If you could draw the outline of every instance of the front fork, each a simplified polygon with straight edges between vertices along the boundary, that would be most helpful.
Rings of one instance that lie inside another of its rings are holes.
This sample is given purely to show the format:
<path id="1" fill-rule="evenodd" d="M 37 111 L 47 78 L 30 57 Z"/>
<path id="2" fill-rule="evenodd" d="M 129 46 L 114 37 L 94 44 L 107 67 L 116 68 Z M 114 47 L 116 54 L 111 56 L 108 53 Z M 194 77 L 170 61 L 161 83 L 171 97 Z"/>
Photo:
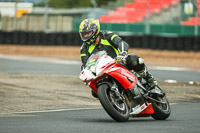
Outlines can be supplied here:
<path id="1" fill-rule="evenodd" d="M 114 94 L 114 95 L 118 101 L 119 103 L 123 103 L 125 98 L 123 96 L 119 91 L 118 87 L 115 81 L 113 80 L 115 79 L 112 79 L 112 83 L 111 90 Z"/>
<path id="2" fill-rule="evenodd" d="M 119 104 L 126 102 L 131 112 L 131 109 L 140 104 L 141 105 L 145 103 L 146 103 L 143 97 L 144 92 L 143 89 L 145 89 L 140 83 L 138 80 L 134 87 L 127 92 L 122 91 L 121 94 L 118 88 L 118 86 L 115 80 L 114 79 L 110 80 L 112 81 L 111 91 L 112 91 Z"/>
<path id="3" fill-rule="evenodd" d="M 143 102 L 143 98 L 141 94 L 141 90 L 140 92 L 137 84 L 135 84 L 135 85 L 131 90 L 130 88 L 129 94 L 125 94 L 123 90 L 120 94 L 118 87 L 118 86 L 115 80 L 114 79 L 110 80 L 112 81 L 111 91 L 112 91 L 115 97 L 118 101 L 120 103 L 126 102 L 129 106 L 130 107 L 132 106 L 131 103 L 132 100 L 136 101 L 140 101 L 136 103 L 140 103 L 141 99 L 142 99 Z"/>

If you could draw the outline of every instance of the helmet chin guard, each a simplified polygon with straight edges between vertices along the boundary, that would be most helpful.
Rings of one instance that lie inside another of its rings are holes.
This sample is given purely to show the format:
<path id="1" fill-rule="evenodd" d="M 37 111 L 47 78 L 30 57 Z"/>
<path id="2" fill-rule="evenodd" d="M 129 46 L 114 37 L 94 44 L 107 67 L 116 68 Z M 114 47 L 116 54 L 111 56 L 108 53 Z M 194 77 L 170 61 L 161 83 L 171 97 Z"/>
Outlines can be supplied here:
<path id="1" fill-rule="evenodd" d="M 93 38 L 91 38 L 87 41 L 84 42 L 88 44 L 89 45 L 90 45 L 94 44 L 97 38 L 97 36 L 95 34 L 94 36 L 91 37 Z"/>

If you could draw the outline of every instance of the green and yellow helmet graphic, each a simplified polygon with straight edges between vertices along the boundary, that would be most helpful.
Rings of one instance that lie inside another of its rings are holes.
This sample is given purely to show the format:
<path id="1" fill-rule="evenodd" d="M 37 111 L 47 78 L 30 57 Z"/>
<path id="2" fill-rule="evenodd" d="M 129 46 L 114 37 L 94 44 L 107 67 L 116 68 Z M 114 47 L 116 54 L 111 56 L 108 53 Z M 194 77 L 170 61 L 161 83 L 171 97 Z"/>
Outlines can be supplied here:
<path id="1" fill-rule="evenodd" d="M 97 35 L 99 34 L 100 30 L 100 25 L 98 20 L 92 19 L 86 19 L 84 20 L 80 23 L 79 30 L 80 35 L 82 40 L 86 42 L 89 42 L 91 43 L 95 41 Z M 89 41 L 91 41 L 90 39 L 92 38 L 92 42 Z"/>

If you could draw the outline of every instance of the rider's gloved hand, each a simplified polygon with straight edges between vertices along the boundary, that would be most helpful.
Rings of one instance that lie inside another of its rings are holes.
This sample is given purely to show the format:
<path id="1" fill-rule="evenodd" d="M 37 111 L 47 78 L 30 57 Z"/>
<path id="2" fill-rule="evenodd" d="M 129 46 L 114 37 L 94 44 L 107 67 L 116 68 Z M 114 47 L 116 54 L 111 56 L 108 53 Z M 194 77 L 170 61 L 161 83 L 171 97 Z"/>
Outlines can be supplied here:
<path id="1" fill-rule="evenodd" d="M 117 56 L 115 59 L 118 60 L 125 60 L 128 55 L 129 54 L 125 51 L 123 52 L 122 52 L 118 55 Z"/>
<path id="2" fill-rule="evenodd" d="M 86 68 L 85 67 L 83 64 L 81 67 L 81 71 Z"/>

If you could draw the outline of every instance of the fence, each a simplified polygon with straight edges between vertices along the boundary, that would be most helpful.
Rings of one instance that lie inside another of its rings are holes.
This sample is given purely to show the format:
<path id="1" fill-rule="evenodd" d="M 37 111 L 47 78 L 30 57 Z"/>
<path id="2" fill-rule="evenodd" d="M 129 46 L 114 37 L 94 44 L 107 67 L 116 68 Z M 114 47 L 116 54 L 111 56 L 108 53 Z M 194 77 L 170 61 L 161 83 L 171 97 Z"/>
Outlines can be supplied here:
<path id="1" fill-rule="evenodd" d="M 0 20 L 1 20 L 1 30 L 4 31 L 15 31 L 13 30 L 22 31 L 28 31 L 39 32 L 44 30 L 44 19 L 43 15 L 25 15 L 22 17 L 17 19 L 17 28 L 15 29 L 13 29 L 13 23 L 14 19 L 13 17 L 3 16 L 2 16 Z M 50 15 L 48 18 L 48 31 L 51 32 L 70 32 L 72 31 L 73 19 L 70 17 L 66 16 Z"/>
<path id="2" fill-rule="evenodd" d="M 70 17 L 64 16 L 49 16 L 49 21 L 48 25 L 51 32 L 43 33 L 43 16 L 39 16 L 25 16 L 21 19 L 18 20 L 17 31 L 12 31 L 12 19 L 8 17 L 1 21 L 3 26 L 0 32 L 0 44 L 13 44 L 36 45 L 62 45 L 81 46 L 82 42 L 79 33 L 77 32 L 79 27 L 80 21 L 73 21 Z M 129 47 L 138 48 L 163 49 L 170 50 L 175 50 L 196 51 L 200 51 L 200 36 L 194 36 L 193 34 L 194 26 L 168 25 L 151 25 L 151 34 L 145 34 L 145 24 L 111 24 L 101 23 L 101 30 L 108 30 L 115 31 L 123 33 L 119 35 L 131 46 Z"/>
<path id="3" fill-rule="evenodd" d="M 194 26 L 186 26 L 171 24 L 150 24 L 150 34 L 159 35 L 179 36 L 194 36 Z M 118 32 L 122 32 L 132 34 L 145 34 L 145 24 L 143 23 L 125 24 L 115 23 L 102 23 L 100 24 L 101 30 L 108 30 Z M 73 26 L 73 31 L 76 32 L 78 31 L 79 25 L 81 21 L 77 20 L 75 20 Z M 200 25 L 198 28 L 198 35 L 200 35 Z"/>
<path id="4" fill-rule="evenodd" d="M 48 31 L 51 32 L 78 32 L 79 25 L 81 21 L 79 20 L 73 20 L 71 17 L 67 16 L 49 15 L 48 20 Z M 157 35 L 181 36 L 193 36 L 194 34 L 194 26 L 184 26 L 180 25 L 164 24 L 151 24 L 150 27 L 150 34 Z M 17 31 L 40 32 L 44 30 L 44 19 L 43 15 L 24 15 L 22 18 L 18 18 L 17 25 Z M 101 26 L 101 30 L 107 30 L 117 32 L 121 32 L 130 34 L 135 35 L 145 34 L 145 24 L 141 23 L 128 24 L 110 23 L 101 23 L 100 26 Z M 11 17 L 1 17 L 1 30 L 4 31 L 14 31 L 13 26 L 13 18 Z M 200 25 L 198 28 L 198 35 L 200 35 Z"/>
<path id="5" fill-rule="evenodd" d="M 68 46 L 66 45 L 75 46 L 81 46 L 82 42 L 82 41 L 78 32 L 56 33 L 33 32 L 26 32 L 20 31 L 10 32 L 0 31 L 0 44 L 14 44 L 35 45 L 61 45 Z M 144 48 L 144 49 L 148 48 L 153 49 L 170 50 L 174 50 L 195 51 L 200 51 L 200 36 L 178 36 L 174 37 L 154 35 L 132 35 L 128 36 L 121 36 L 129 45 L 132 48 Z"/>

